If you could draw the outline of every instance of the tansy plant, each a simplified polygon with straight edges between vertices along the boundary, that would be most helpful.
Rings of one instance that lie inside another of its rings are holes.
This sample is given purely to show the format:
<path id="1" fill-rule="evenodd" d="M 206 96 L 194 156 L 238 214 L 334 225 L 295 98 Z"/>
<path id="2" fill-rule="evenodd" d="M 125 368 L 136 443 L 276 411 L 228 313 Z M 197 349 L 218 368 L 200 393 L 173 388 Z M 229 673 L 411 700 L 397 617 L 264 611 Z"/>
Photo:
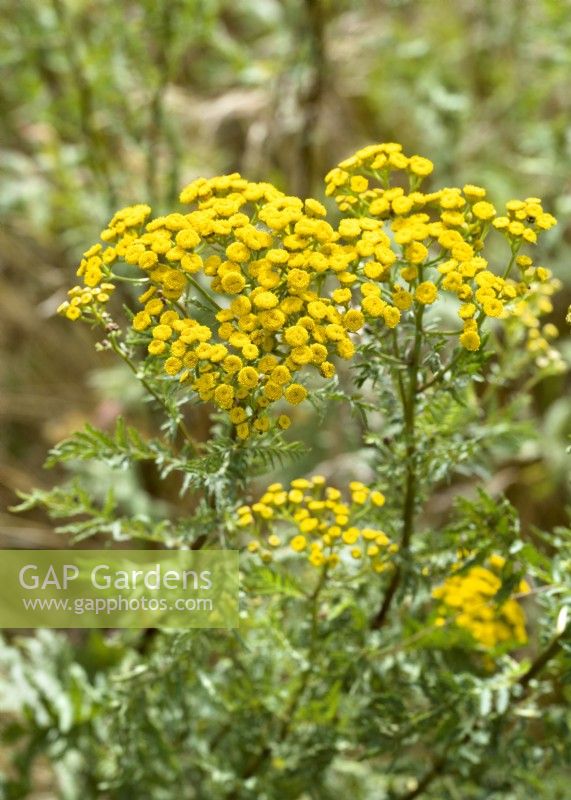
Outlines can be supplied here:
<path id="1" fill-rule="evenodd" d="M 157 217 L 146 204 L 120 210 L 81 259 L 75 285 L 58 312 L 102 331 L 98 346 L 123 360 L 141 383 L 164 429 L 153 439 L 120 421 L 112 434 L 89 427 L 54 448 L 47 464 L 68 464 L 76 475 L 72 483 L 25 496 L 21 509 L 43 505 L 76 540 L 97 533 L 171 547 L 242 548 L 242 623 L 239 632 L 155 632 L 100 640 L 89 664 L 62 638 L 39 637 L 32 646 L 6 648 L 3 660 L 31 690 L 16 704 L 23 717 L 9 797 L 22 797 L 30 766 L 39 751 L 61 760 L 61 796 L 236 799 L 354 798 L 528 798 L 543 775 L 549 792 L 569 769 L 568 690 L 559 681 L 570 665 L 566 615 L 571 557 L 567 532 L 522 532 L 513 506 L 477 485 L 507 453 L 515 457 L 535 432 L 526 421 L 526 398 L 533 383 L 565 370 L 548 317 L 559 281 L 533 257 L 541 236 L 556 223 L 537 197 L 509 201 L 499 212 L 480 185 L 438 188 L 431 162 L 392 143 L 364 147 L 326 175 L 323 201 L 288 196 L 269 183 L 250 182 L 237 174 L 194 181 L 181 192 L 179 209 Z M 182 496 L 192 492 L 192 510 L 165 518 L 158 505 L 143 514 L 93 484 L 93 463 L 134 472 L 138 461 L 153 464 L 163 478 L 178 474 Z M 311 403 L 315 422 L 359 430 L 362 439 L 343 473 L 326 459 L 318 472 L 292 476 L 284 465 L 295 457 L 312 458 L 295 433 L 307 423 Z M 194 426 L 199 404 L 210 412 L 210 438 L 197 437 Z M 445 483 L 470 478 L 450 507 L 442 507 Z M 50 676 L 39 685 L 35 677 L 39 666 Z"/>

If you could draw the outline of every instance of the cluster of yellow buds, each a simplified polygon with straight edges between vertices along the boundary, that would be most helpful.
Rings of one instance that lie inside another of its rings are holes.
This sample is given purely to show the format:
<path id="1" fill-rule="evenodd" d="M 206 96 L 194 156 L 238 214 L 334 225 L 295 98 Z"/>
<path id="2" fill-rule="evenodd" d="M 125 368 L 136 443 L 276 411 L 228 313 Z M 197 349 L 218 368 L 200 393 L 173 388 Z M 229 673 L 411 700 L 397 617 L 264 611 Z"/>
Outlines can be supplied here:
<path id="1" fill-rule="evenodd" d="M 550 271 L 543 267 L 534 267 L 528 257 L 521 256 L 517 259 L 522 275 L 522 279 L 528 282 L 529 290 L 525 298 L 520 300 L 513 306 L 512 315 L 507 325 L 514 328 L 515 337 L 524 344 L 526 349 L 533 357 L 538 368 L 543 369 L 548 368 L 560 372 L 566 369 L 562 354 L 551 344 L 560 335 L 557 327 L 552 323 L 541 324 L 541 318 L 553 312 L 552 295 L 561 288 L 561 282 L 553 277 Z"/>
<path id="2" fill-rule="evenodd" d="M 433 590 L 432 596 L 440 601 L 439 615 L 436 619 L 436 625 L 445 625 L 448 620 L 470 633 L 476 642 L 488 649 L 492 649 L 501 644 L 508 643 L 522 646 L 527 640 L 524 612 L 519 602 L 512 596 L 500 603 L 495 599 L 502 586 L 501 572 L 506 560 L 498 554 L 494 554 L 487 560 L 487 566 L 473 566 L 463 573 L 452 575 L 444 583 Z M 526 581 L 520 581 L 519 594 L 529 593 L 529 587 Z"/>
<path id="3" fill-rule="evenodd" d="M 539 234 L 552 228 L 557 222 L 554 216 L 544 211 L 540 198 L 530 197 L 523 200 L 511 200 L 506 203 L 506 215 L 496 217 L 493 222 L 494 228 L 503 232 L 514 244 L 518 244 L 521 240 L 535 245 Z"/>
<path id="4" fill-rule="evenodd" d="M 270 562 L 276 551 L 284 547 L 306 556 L 314 567 L 334 567 L 344 558 L 356 560 L 366 559 L 371 568 L 377 572 L 382 572 L 389 566 L 391 556 L 398 551 L 398 545 L 392 544 L 384 531 L 366 524 L 378 515 L 378 510 L 385 504 L 385 496 L 378 490 L 372 489 L 357 481 L 350 482 L 346 500 L 339 489 L 327 485 L 324 476 L 314 476 L 309 479 L 302 478 L 294 479 L 288 488 L 277 482 L 269 486 L 258 502 L 240 507 L 237 512 L 236 525 L 250 534 L 249 551 L 260 555 L 263 561 Z"/>
<path id="5" fill-rule="evenodd" d="M 73 322 L 81 317 L 85 319 L 102 319 L 102 312 L 105 305 L 110 299 L 115 287 L 113 283 L 103 282 L 91 289 L 87 286 L 83 287 L 77 285 L 68 291 L 69 300 L 63 302 L 57 309 L 57 313 L 62 315 Z"/>

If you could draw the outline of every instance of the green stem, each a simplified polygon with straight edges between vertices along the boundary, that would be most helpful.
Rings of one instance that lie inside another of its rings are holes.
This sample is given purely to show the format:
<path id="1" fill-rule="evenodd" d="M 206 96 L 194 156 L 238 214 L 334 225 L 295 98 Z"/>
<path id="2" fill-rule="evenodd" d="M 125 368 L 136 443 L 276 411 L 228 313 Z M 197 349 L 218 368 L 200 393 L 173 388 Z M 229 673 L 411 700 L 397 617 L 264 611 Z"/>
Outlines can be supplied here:
<path id="1" fill-rule="evenodd" d="M 145 278 L 135 278 L 116 274 L 110 271 L 108 277 L 109 281 L 115 281 L 133 283 L 141 286 L 149 282 L 149 280 Z"/>
<path id="2" fill-rule="evenodd" d="M 507 279 L 510 273 L 521 245 L 517 248 L 512 251 L 512 255 L 510 260 L 502 277 L 504 280 Z"/>
<path id="3" fill-rule="evenodd" d="M 113 334 L 111 334 L 108 339 L 114 352 L 118 355 L 131 370 L 143 386 L 164 410 L 168 413 L 168 409 L 163 399 L 146 379 L 141 375 L 140 371 L 136 365 L 122 348 Z M 195 441 L 182 418 L 180 418 L 177 423 L 178 428 L 183 435 L 186 441 L 191 447 L 193 454 L 197 454 L 197 445 Z"/>
<path id="4" fill-rule="evenodd" d="M 191 275 L 187 274 L 187 278 L 190 283 L 204 298 L 210 305 L 218 311 L 222 310 L 222 308 L 210 295 Z"/>
<path id="5" fill-rule="evenodd" d="M 435 384 L 449 371 L 457 364 L 464 354 L 464 348 L 458 348 L 450 360 L 450 361 L 437 371 L 432 377 L 432 378 L 422 384 L 418 389 L 419 394 L 424 392 L 429 388 Z"/>
<path id="6" fill-rule="evenodd" d="M 313 669 L 313 664 L 316 656 L 319 643 L 318 634 L 318 627 L 319 597 L 325 583 L 327 575 L 327 566 L 325 566 L 322 571 L 319 579 L 314 590 L 310 596 L 311 610 L 311 634 L 310 645 L 307 657 L 307 665 L 304 671 L 298 688 L 294 693 L 290 701 L 279 732 L 277 741 L 280 742 L 284 741 L 290 731 L 294 716 L 297 709 L 309 682 Z"/>
<path id="7" fill-rule="evenodd" d="M 464 354 L 463 348 L 458 348 L 449 362 L 436 372 L 431 379 L 427 381 L 419 387 L 419 393 L 423 393 L 427 389 L 434 385 L 442 378 L 444 374 L 455 366 Z M 518 248 L 512 251 L 512 255 L 502 277 L 504 279 L 508 278 L 520 248 Z M 436 331 L 433 333 L 427 331 L 428 335 L 452 335 L 457 332 L 452 331 Z M 485 315 L 481 309 L 476 318 L 479 327 Z M 462 333 L 459 330 L 458 334 Z"/>
<path id="8" fill-rule="evenodd" d="M 281 743 L 286 740 L 291 731 L 295 715 L 303 698 L 313 672 L 315 659 L 319 648 L 319 632 L 318 628 L 319 598 L 327 577 L 327 565 L 322 571 L 313 591 L 309 596 L 311 619 L 310 642 L 306 660 L 307 664 L 302 674 L 301 679 L 296 689 L 291 696 L 277 733 L 276 742 Z M 272 751 L 270 746 L 266 745 L 249 763 L 244 770 L 241 776 L 243 782 L 259 772 L 270 758 Z M 238 800 L 240 793 L 240 789 L 234 789 L 226 796 L 226 800 Z"/>
<path id="9" fill-rule="evenodd" d="M 527 670 L 520 678 L 518 682 L 522 687 L 527 688 L 529 684 L 543 669 L 551 659 L 557 655 L 561 647 L 561 642 L 565 634 L 566 629 L 553 639 L 545 650 L 536 657 Z"/>
<path id="10" fill-rule="evenodd" d="M 399 800 L 413 800 L 418 797 L 440 776 L 447 766 L 448 757 L 445 755 L 436 760 L 431 767 L 413 790 L 410 791 Z"/>
<path id="11" fill-rule="evenodd" d="M 422 322 L 424 307 L 420 307 L 415 318 L 415 332 L 413 350 L 409 366 L 408 386 L 406 388 L 401 374 L 397 375 L 400 396 L 404 419 L 404 434 L 406 446 L 406 459 L 400 552 L 401 559 L 407 553 L 414 531 L 414 523 L 418 483 L 416 467 L 416 421 L 417 399 L 419 392 L 418 378 L 423 334 Z M 401 566 L 397 566 L 383 598 L 382 605 L 370 624 L 373 629 L 379 629 L 384 625 L 396 593 L 401 583 L 403 571 Z"/>

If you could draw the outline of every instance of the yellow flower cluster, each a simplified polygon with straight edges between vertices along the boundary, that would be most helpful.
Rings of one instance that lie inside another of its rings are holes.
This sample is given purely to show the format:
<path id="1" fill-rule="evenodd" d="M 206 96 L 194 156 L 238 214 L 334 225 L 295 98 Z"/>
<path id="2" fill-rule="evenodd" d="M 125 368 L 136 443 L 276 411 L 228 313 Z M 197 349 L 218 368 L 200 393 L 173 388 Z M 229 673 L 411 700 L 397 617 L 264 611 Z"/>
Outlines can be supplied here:
<path id="1" fill-rule="evenodd" d="M 101 236 L 110 244 L 105 250 L 90 248 L 77 271 L 91 287 L 104 277 L 105 269 L 118 258 L 139 268 L 148 287 L 139 299 L 143 309 L 134 315 L 132 325 L 147 345 L 150 355 L 162 358 L 165 373 L 192 387 L 202 401 L 210 401 L 229 414 L 239 438 L 247 438 L 253 430 L 265 431 L 271 423 L 264 409 L 282 399 L 294 406 L 306 399 L 308 390 L 298 375 L 309 368 L 317 369 L 323 378 L 332 378 L 336 371 L 331 357 L 351 358 L 356 350 L 350 336 L 364 325 L 363 313 L 347 306 L 352 293 L 338 292 L 329 297 L 321 289 L 331 275 L 342 284 L 351 275 L 346 271 L 352 255 L 337 240 L 333 227 L 324 220 L 326 211 L 319 201 L 286 196 L 269 184 L 248 182 L 236 174 L 210 180 L 198 179 L 182 192 L 181 201 L 195 207 L 188 214 L 175 213 L 145 222 L 151 211 L 144 205 L 121 210 Z M 202 305 L 192 317 L 187 310 L 189 296 Z M 290 424 L 288 415 L 279 415 L 278 424 L 285 428 Z"/>
<path id="2" fill-rule="evenodd" d="M 561 288 L 561 282 L 553 277 L 550 271 L 543 267 L 534 267 L 528 257 L 520 256 L 517 260 L 523 279 L 529 281 L 529 290 L 525 298 L 520 300 L 514 304 L 508 324 L 511 325 L 511 319 L 515 324 L 515 332 L 519 340 L 523 339 L 526 349 L 533 357 L 537 366 L 541 368 L 551 367 L 561 371 L 565 369 L 564 361 L 559 351 L 554 348 L 551 343 L 559 334 L 557 327 L 551 323 L 541 324 L 541 317 L 548 315 L 553 311 L 552 295 Z"/>
<path id="3" fill-rule="evenodd" d="M 432 593 L 433 597 L 441 601 L 439 611 L 440 615 L 436 621 L 438 625 L 444 625 L 448 617 L 458 626 L 468 631 L 477 642 L 486 648 L 493 648 L 502 643 L 511 643 L 524 644 L 527 640 L 525 617 L 522 607 L 515 598 L 511 597 L 499 604 L 495 599 L 502 586 L 501 571 L 506 559 L 494 553 L 488 560 L 488 566 L 473 566 L 467 572 L 449 577 L 442 585 L 435 588 Z M 525 581 L 520 581 L 519 592 L 523 594 L 529 592 L 529 587 Z"/>
<path id="4" fill-rule="evenodd" d="M 522 240 L 532 244 L 537 243 L 538 233 L 551 229 L 558 221 L 550 214 L 545 212 L 541 204 L 541 198 L 531 197 L 524 200 L 510 200 L 506 205 L 506 215 L 496 217 L 493 222 L 494 228 L 504 232 L 514 243 L 518 243 Z"/>
<path id="5" fill-rule="evenodd" d="M 354 481 L 348 485 L 348 499 L 344 499 L 340 489 L 327 485 L 324 476 L 314 476 L 309 479 L 301 478 L 293 480 L 288 488 L 279 483 L 271 484 L 257 503 L 240 507 L 237 512 L 236 524 L 251 534 L 252 539 L 248 545 L 248 551 L 260 554 L 263 561 L 271 561 L 275 550 L 285 545 L 297 553 L 304 553 L 314 567 L 335 567 L 344 556 L 357 560 L 365 558 L 374 571 L 381 572 L 387 568 L 391 555 L 398 551 L 398 545 L 392 544 L 384 531 L 364 525 L 386 501 L 381 491 L 371 489 L 360 482 Z"/>
<path id="6" fill-rule="evenodd" d="M 458 332 L 462 347 L 477 351 L 484 318 L 537 318 L 546 306 L 533 301 L 540 283 L 555 287 L 549 272 L 518 252 L 555 223 L 536 197 L 507 203 L 506 215 L 498 218 L 482 187 L 469 185 L 423 193 L 419 185 L 434 170 L 431 161 L 420 156 L 406 156 L 398 143 L 387 143 L 364 148 L 326 175 L 326 195 L 334 197 L 343 216 L 335 225 L 327 221 L 327 210 L 318 200 L 286 196 L 271 184 L 250 182 L 236 174 L 194 181 L 181 192 L 180 200 L 188 209 L 152 219 L 150 206 L 139 204 L 118 211 L 100 237 L 106 245 L 96 244 L 85 253 L 77 271 L 86 288 L 74 287 L 59 312 L 70 318 L 106 319 L 103 309 L 115 280 L 131 280 L 145 288 L 131 322 L 137 337 L 170 378 L 190 387 L 202 401 L 211 402 L 227 413 L 241 440 L 271 427 L 267 407 L 279 402 L 295 406 L 307 398 L 312 370 L 328 380 L 336 373 L 334 358 L 351 359 L 356 351 L 353 338 L 368 321 L 373 329 L 378 323 L 393 329 L 404 318 L 434 304 L 442 293 L 456 298 L 462 327 Z M 497 275 L 482 254 L 485 238 L 496 229 L 508 238 L 513 257 L 503 275 Z M 134 267 L 134 277 L 122 274 L 119 263 Z M 277 423 L 285 429 L 291 420 L 282 412 Z M 519 281 L 509 277 L 513 267 L 520 270 Z M 401 186 L 403 174 L 408 177 L 408 192 Z M 544 344 L 529 342 L 539 353 Z"/>
<path id="7" fill-rule="evenodd" d="M 125 258 L 127 247 L 151 213 L 150 206 L 140 204 L 122 210 L 116 213 L 108 227 L 101 235 L 103 242 L 118 240 L 116 246 L 103 248 L 100 243 L 96 243 L 84 253 L 76 274 L 83 279 L 84 287 L 75 286 L 68 293 L 70 300 L 61 304 L 57 311 L 73 321 L 80 318 L 102 320 L 102 306 L 107 303 L 116 285 L 110 282 L 114 277 L 111 272 L 111 265 L 119 259 Z"/>
<path id="8" fill-rule="evenodd" d="M 433 171 L 433 165 L 428 159 L 418 156 L 407 157 L 396 142 L 365 147 L 326 175 L 326 194 L 335 197 L 340 211 L 352 215 L 339 223 L 338 232 L 357 249 L 355 277 L 361 292 L 360 306 L 367 318 L 381 318 L 389 328 L 397 325 L 402 315 L 415 303 L 420 307 L 430 305 L 443 293 L 454 296 L 459 302 L 458 314 L 463 323 L 459 343 L 468 350 L 479 350 L 481 327 L 484 318 L 506 318 L 533 293 L 537 281 L 549 280 L 543 268 L 532 269 L 532 259 L 523 255 L 526 275 L 518 280 L 509 277 L 522 244 L 535 244 L 540 233 L 550 229 L 557 220 L 544 211 L 538 198 L 508 201 L 505 216 L 496 216 L 496 209 L 486 198 L 486 190 L 481 186 L 467 185 L 423 193 L 419 189 L 423 179 Z M 503 232 L 511 246 L 512 258 L 502 275 L 496 274 L 482 254 L 487 236 L 494 229 Z M 405 191 L 400 177 L 391 185 L 395 172 L 408 176 L 409 192 Z"/>
<path id="9" fill-rule="evenodd" d="M 103 282 L 92 288 L 88 286 L 81 287 L 77 285 L 71 288 L 68 292 L 69 300 L 63 302 L 57 309 L 57 313 L 61 314 L 73 322 L 81 317 L 87 320 L 92 319 L 99 322 L 103 317 L 103 310 L 106 303 L 110 300 L 111 296 L 115 289 L 115 285 L 108 282 Z"/>

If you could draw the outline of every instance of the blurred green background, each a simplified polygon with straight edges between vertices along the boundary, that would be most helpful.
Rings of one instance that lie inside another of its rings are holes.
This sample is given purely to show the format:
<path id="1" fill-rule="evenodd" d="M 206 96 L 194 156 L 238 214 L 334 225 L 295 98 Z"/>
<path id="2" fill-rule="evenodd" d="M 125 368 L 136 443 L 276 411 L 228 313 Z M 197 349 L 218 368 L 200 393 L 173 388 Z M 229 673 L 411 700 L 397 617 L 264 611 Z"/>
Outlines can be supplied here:
<path id="1" fill-rule="evenodd" d="M 406 152 L 426 155 L 436 163 L 439 184 L 484 183 L 497 205 L 513 196 L 539 195 L 561 223 L 545 240 L 545 261 L 565 283 L 552 318 L 562 332 L 559 347 L 569 356 L 564 318 L 571 296 L 567 249 L 571 233 L 571 0 L 491 0 L 350 2 L 346 0 L 143 0 L 139 2 L 108 0 L 1 0 L 0 54 L 1 174 L 0 285 L 0 544 L 5 547 L 63 545 L 42 517 L 14 518 L 7 511 L 16 490 L 49 483 L 54 479 L 40 469 L 48 447 L 87 421 L 106 427 L 122 412 L 144 427 L 154 425 L 134 383 L 107 356 L 95 352 L 90 331 L 53 316 L 73 278 L 74 266 L 118 206 L 148 201 L 158 213 L 175 203 L 180 187 L 194 178 L 236 170 L 253 179 L 271 179 L 288 192 L 322 197 L 322 176 L 339 160 L 367 142 L 401 140 Z M 525 525 L 562 523 L 568 499 L 564 457 L 571 425 L 567 376 L 547 380 L 536 387 L 530 412 L 539 440 L 501 462 L 491 480 L 495 491 L 507 491 L 522 513 Z M 359 446 L 357 426 L 340 426 L 305 425 L 315 459 L 328 460 L 343 470 L 343 451 Z M 176 506 L 176 488 L 158 484 L 153 473 L 124 476 L 116 487 L 139 510 L 152 501 Z M 207 426 L 206 418 L 194 415 L 194 429 Z M 93 471 L 94 492 L 104 479 Z"/>

